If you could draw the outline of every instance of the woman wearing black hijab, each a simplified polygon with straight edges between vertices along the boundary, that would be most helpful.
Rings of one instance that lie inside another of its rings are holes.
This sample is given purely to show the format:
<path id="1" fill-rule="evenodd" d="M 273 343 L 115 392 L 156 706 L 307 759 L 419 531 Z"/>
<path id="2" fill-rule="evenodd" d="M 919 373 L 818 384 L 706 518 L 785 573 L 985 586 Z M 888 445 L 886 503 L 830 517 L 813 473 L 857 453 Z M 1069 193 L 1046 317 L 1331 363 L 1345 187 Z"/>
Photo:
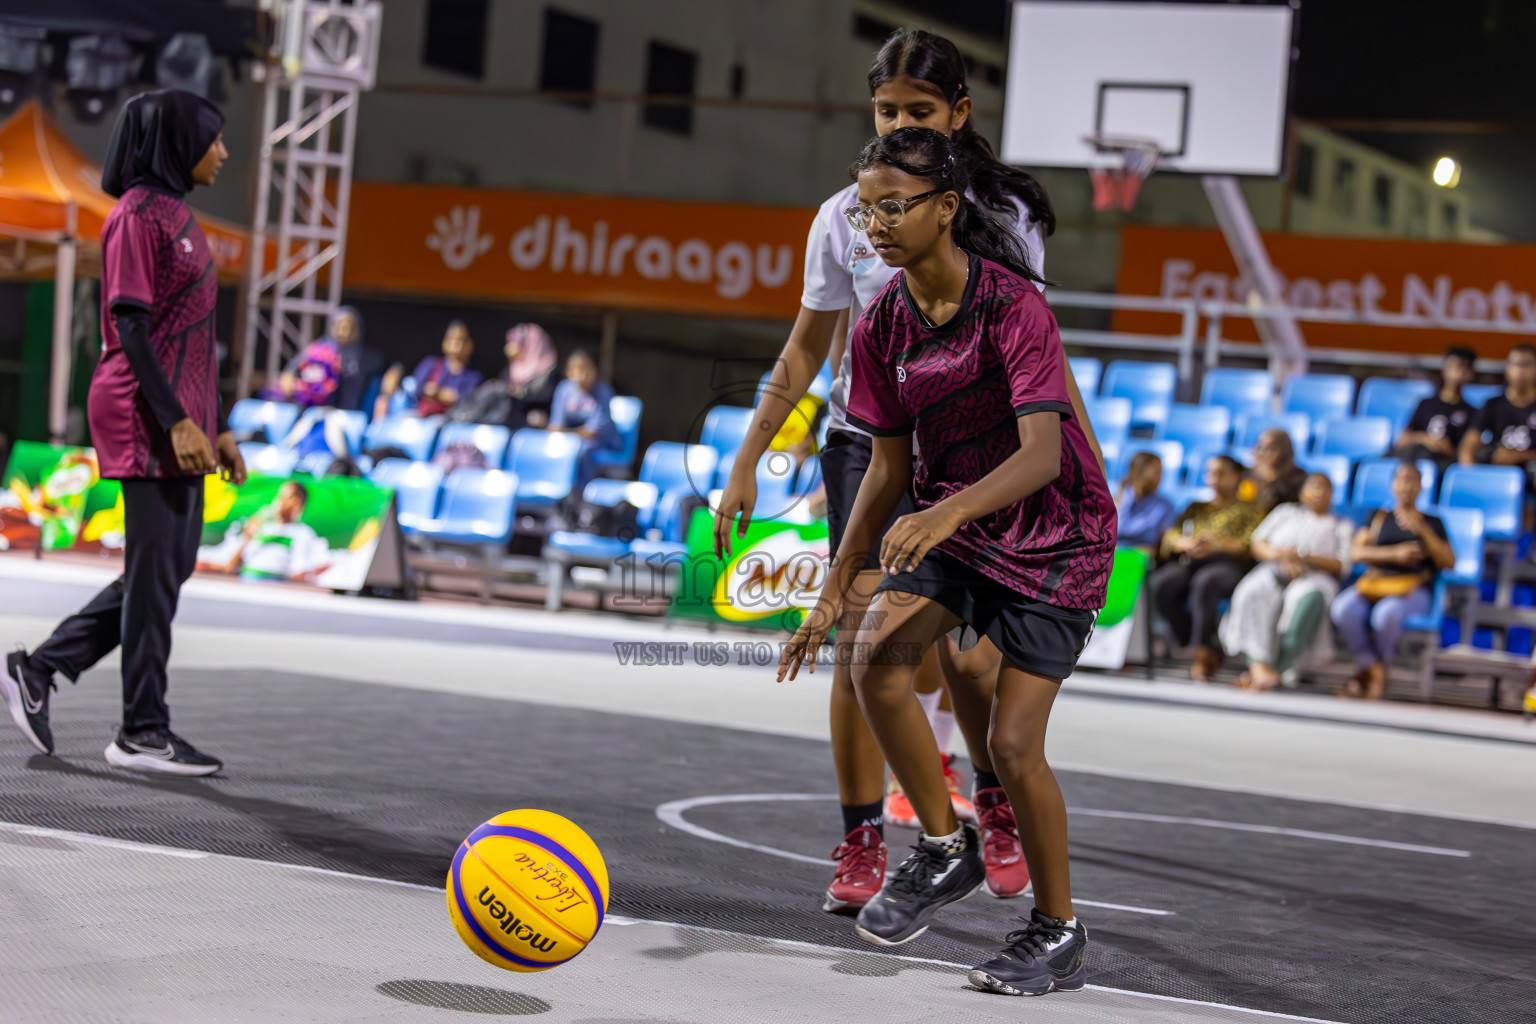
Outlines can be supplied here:
<path id="1" fill-rule="evenodd" d="M 223 765 L 172 733 L 165 699 L 171 630 L 181 586 L 193 569 L 203 523 L 204 475 L 217 469 L 238 486 L 246 471 L 219 406 L 214 333 L 216 278 L 207 242 L 183 196 L 196 185 L 212 185 L 227 153 L 222 140 L 223 115 L 209 102 L 181 90 L 156 90 L 131 98 L 120 112 L 108 149 L 101 187 L 120 199 L 103 226 L 102 356 L 90 383 L 88 417 L 102 477 L 121 481 L 125 513 L 125 572 L 76 614 L 66 619 L 38 649 L 10 654 L 0 684 L 15 723 L 40 751 L 53 752 L 48 706 L 56 672 L 72 680 L 121 644 L 124 722 L 105 756 L 114 767 L 176 775 L 210 775 Z"/>

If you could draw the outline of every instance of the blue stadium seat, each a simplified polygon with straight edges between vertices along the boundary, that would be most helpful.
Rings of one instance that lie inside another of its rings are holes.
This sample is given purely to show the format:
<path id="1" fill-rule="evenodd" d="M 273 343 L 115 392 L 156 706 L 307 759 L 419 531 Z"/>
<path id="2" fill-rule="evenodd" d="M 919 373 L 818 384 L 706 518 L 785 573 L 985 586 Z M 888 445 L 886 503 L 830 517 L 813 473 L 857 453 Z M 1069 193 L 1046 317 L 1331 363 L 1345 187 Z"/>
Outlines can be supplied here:
<path id="1" fill-rule="evenodd" d="M 517 430 L 512 436 L 506 465 L 517 484 L 516 500 L 520 507 L 531 507 L 547 511 L 570 494 L 576 478 L 581 440 L 573 433 L 548 431 L 525 428 Z"/>
<path id="2" fill-rule="evenodd" d="M 1165 439 L 1178 441 L 1188 450 L 1222 450 L 1229 444 L 1232 422 L 1232 412 L 1224 406 L 1205 406 L 1175 403 L 1170 408 L 1160 436 Z"/>
<path id="3" fill-rule="evenodd" d="M 662 494 L 676 490 L 686 490 L 690 493 L 703 494 L 712 488 L 720 455 L 714 448 L 703 445 L 689 445 L 676 442 L 656 442 L 649 447 L 642 462 L 638 480 L 654 484 Z"/>
<path id="4" fill-rule="evenodd" d="M 1183 468 L 1185 455 L 1184 447 L 1180 442 L 1173 440 L 1152 440 L 1135 438 L 1127 441 L 1122 447 L 1115 463 L 1110 465 L 1110 474 L 1117 479 L 1122 479 L 1128 474 L 1131 461 L 1138 452 L 1149 451 L 1157 455 L 1161 461 L 1165 477 L 1175 477 Z"/>
<path id="5" fill-rule="evenodd" d="M 429 456 L 442 422 L 442 417 L 419 417 L 408 414 L 395 414 L 375 422 L 367 429 L 365 445 L 371 449 L 390 447 L 398 447 L 415 461 L 425 461 Z"/>
<path id="6" fill-rule="evenodd" d="M 1495 541 L 1515 541 L 1520 534 L 1526 473 L 1519 467 L 1480 465 L 1473 466 L 1453 465 L 1446 470 L 1441 485 L 1438 503 L 1441 507 L 1478 509 L 1483 513 L 1485 539 Z"/>
<path id="7" fill-rule="evenodd" d="M 1392 423 L 1385 416 L 1360 416 L 1326 419 L 1316 424 L 1316 454 L 1340 454 L 1355 460 L 1382 456 L 1390 449 L 1393 439 Z"/>
<path id="8" fill-rule="evenodd" d="M 1401 433 L 1419 402 L 1435 393 L 1437 387 L 1429 381 L 1392 378 L 1373 377 L 1365 380 L 1361 386 L 1357 404 L 1357 414 L 1362 415 L 1384 416 L 1391 421 L 1394 438 Z"/>
<path id="9" fill-rule="evenodd" d="M 1312 422 L 1307 414 L 1299 412 L 1259 415 L 1242 414 L 1238 416 L 1235 429 L 1235 447 L 1251 448 L 1256 445 L 1260 436 L 1268 429 L 1277 428 L 1284 430 L 1290 437 L 1296 454 L 1307 451 L 1311 440 Z"/>
<path id="10" fill-rule="evenodd" d="M 1399 463 L 1397 459 L 1385 458 L 1361 461 L 1356 468 L 1350 503 L 1361 508 L 1380 508 L 1391 507 L 1394 503 L 1391 491 L 1391 483 Z M 1434 503 L 1438 466 L 1428 459 L 1417 462 L 1421 477 L 1421 491 L 1415 506 L 1424 511 Z"/>
<path id="11" fill-rule="evenodd" d="M 463 467 L 450 472 L 444 483 L 441 508 L 437 517 L 416 523 L 416 533 L 431 540 L 451 544 L 500 546 L 506 544 L 512 536 L 519 480 L 515 473 L 498 470 Z"/>
<path id="12" fill-rule="evenodd" d="M 1297 465 L 1309 473 L 1320 473 L 1329 478 L 1333 488 L 1333 506 L 1342 506 L 1348 503 L 1351 465 L 1350 459 L 1344 454 L 1298 454 L 1296 458 Z"/>
<path id="13" fill-rule="evenodd" d="M 1406 618 L 1404 628 L 1412 632 L 1426 631 L 1439 635 L 1445 614 L 1447 589 L 1451 587 L 1477 587 L 1483 572 L 1485 525 L 1484 517 L 1476 508 L 1432 506 L 1424 511 L 1441 519 L 1446 528 L 1447 536 L 1455 555 L 1454 568 L 1438 573 L 1432 593 L 1431 608 L 1425 615 Z"/>
<path id="14" fill-rule="evenodd" d="M 1129 437 L 1133 407 L 1129 400 L 1121 397 L 1095 398 L 1084 396 L 1084 409 L 1098 441 L 1107 465 L 1115 464 L 1122 446 Z"/>
<path id="15" fill-rule="evenodd" d="M 1106 369 L 1101 390 L 1101 398 L 1122 397 L 1132 402 L 1132 428 L 1150 427 L 1156 430 L 1161 429 L 1173 401 L 1177 385 L 1177 371 L 1172 363 L 1117 360 L 1110 363 Z"/>
<path id="16" fill-rule="evenodd" d="M 637 537 L 608 537 L 581 531 L 553 531 L 546 540 L 542 552 L 547 568 L 546 610 L 559 610 L 563 604 L 563 592 L 569 569 L 572 565 L 611 569 L 616 560 L 628 554 Z M 642 534 L 649 527 L 656 512 L 659 492 L 654 484 L 596 478 L 588 483 L 582 493 L 583 500 L 590 504 L 611 507 L 624 500 L 638 508 L 637 525 Z"/>
<path id="17" fill-rule="evenodd" d="M 619 431 L 622 444 L 618 451 L 600 451 L 593 454 L 594 465 L 607 472 L 628 473 L 634 462 L 638 444 L 639 429 L 643 411 L 643 402 L 637 397 L 615 395 L 610 403 L 610 415 Z"/>
<path id="18" fill-rule="evenodd" d="M 1462 396 L 1472 407 L 1480 409 L 1490 399 L 1504 393 L 1506 385 L 1500 384 L 1470 384 L 1464 386 L 1462 390 Z"/>
<path id="19" fill-rule="evenodd" d="M 1180 485 L 1167 483 L 1165 477 L 1165 482 L 1158 492 L 1167 497 L 1177 512 L 1181 514 L 1190 504 L 1198 501 L 1207 501 L 1214 497 L 1214 491 L 1203 484 L 1188 484 Z"/>
<path id="20" fill-rule="evenodd" d="M 238 401 L 230 408 L 228 419 L 230 431 L 255 433 L 263 430 L 268 443 L 275 443 L 283 439 L 291 429 L 301 412 L 294 404 L 246 398 Z"/>
<path id="21" fill-rule="evenodd" d="M 442 468 L 427 462 L 416 462 L 395 458 L 381 459 L 368 476 L 375 485 L 395 491 L 397 518 L 403 530 L 414 531 L 419 524 L 432 520 L 436 515 L 438 499 L 444 475 Z"/>
<path id="22" fill-rule="evenodd" d="M 1274 389 L 1273 377 L 1268 371 L 1217 367 L 1206 371 L 1202 384 L 1200 404 L 1208 406 L 1222 406 L 1229 409 L 1234 419 L 1244 415 L 1267 415 L 1271 412 Z"/>
<path id="23" fill-rule="evenodd" d="M 451 422 L 443 427 L 437 438 L 435 454 L 440 455 L 456 444 L 468 444 L 478 449 L 485 459 L 487 469 L 502 467 L 510 442 L 511 432 L 506 426 Z"/>
<path id="24" fill-rule="evenodd" d="M 712 484 L 712 488 L 724 488 L 727 483 L 739 450 L 733 448 L 720 454 L 716 466 L 715 474 Z"/>
<path id="25" fill-rule="evenodd" d="M 1085 398 L 1097 395 L 1103 372 L 1103 364 L 1099 359 L 1088 357 L 1072 357 L 1068 359 L 1069 366 L 1080 393 Z"/>
<path id="26" fill-rule="evenodd" d="M 749 408 L 723 405 L 712 408 L 706 416 L 701 432 L 700 443 L 710 446 L 723 453 L 739 448 L 751 423 L 754 410 Z"/>
<path id="27" fill-rule="evenodd" d="M 1286 412 L 1304 412 L 1314 421 L 1351 416 L 1355 401 L 1356 385 L 1354 378 L 1346 375 L 1322 374 L 1299 374 L 1286 379 L 1281 390 L 1281 411 Z"/>
<path id="28" fill-rule="evenodd" d="M 271 477 L 288 477 L 294 472 L 298 458 L 297 454 L 292 450 L 273 445 L 263 445 L 251 442 L 238 445 L 249 472 Z"/>
<path id="29" fill-rule="evenodd" d="M 1205 465 L 1212 456 L 1227 453 L 1227 448 L 1190 448 L 1186 450 L 1182 466 L 1182 473 L 1170 476 L 1165 468 L 1165 488 L 1181 483 L 1186 486 L 1204 486 L 1205 474 Z"/>

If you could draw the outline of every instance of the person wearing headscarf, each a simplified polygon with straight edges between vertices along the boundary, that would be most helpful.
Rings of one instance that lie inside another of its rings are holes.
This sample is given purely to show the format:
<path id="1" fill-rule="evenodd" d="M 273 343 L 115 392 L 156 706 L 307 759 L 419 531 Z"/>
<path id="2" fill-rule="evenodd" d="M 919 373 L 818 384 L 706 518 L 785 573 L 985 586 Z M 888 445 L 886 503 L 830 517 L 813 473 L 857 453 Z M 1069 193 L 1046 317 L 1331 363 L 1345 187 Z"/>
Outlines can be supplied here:
<path id="1" fill-rule="evenodd" d="M 1254 502 L 1261 514 L 1266 514 L 1277 506 L 1298 501 L 1308 473 L 1296 464 L 1293 444 L 1288 433 L 1280 428 L 1270 428 L 1261 434 L 1253 451 L 1253 464 L 1243 477 L 1238 496 L 1241 500 Z"/>
<path id="2" fill-rule="evenodd" d="M 212 186 L 227 155 L 222 136 L 224 117 L 215 105 L 183 90 L 165 89 L 143 93 L 124 103 L 111 136 L 102 177 L 102 189 L 120 199 L 102 227 L 102 353 L 90 384 L 87 415 L 102 477 L 121 481 L 125 521 L 125 571 L 29 654 L 24 649 L 9 654 L 0 686 L 18 726 L 38 750 L 53 752 L 48 699 L 57 673 L 72 681 L 120 645 L 124 702 L 122 726 L 104 754 L 118 768 L 181 776 L 214 774 L 223 765 L 171 732 L 166 695 L 171 629 L 181 586 L 193 571 L 203 524 L 204 476 L 216 470 L 237 486 L 245 481 L 245 468 L 219 406 L 215 330 L 216 275 L 206 238 L 183 198 L 196 185 Z"/>
<path id="3" fill-rule="evenodd" d="M 509 365 L 500 375 L 483 383 L 469 396 L 460 401 L 448 415 L 451 420 L 466 422 L 503 425 L 515 431 L 525 426 L 540 428 L 547 423 L 556 383 L 555 374 L 559 360 L 550 336 L 538 324 L 524 323 L 509 329 L 505 337 L 504 353 Z"/>

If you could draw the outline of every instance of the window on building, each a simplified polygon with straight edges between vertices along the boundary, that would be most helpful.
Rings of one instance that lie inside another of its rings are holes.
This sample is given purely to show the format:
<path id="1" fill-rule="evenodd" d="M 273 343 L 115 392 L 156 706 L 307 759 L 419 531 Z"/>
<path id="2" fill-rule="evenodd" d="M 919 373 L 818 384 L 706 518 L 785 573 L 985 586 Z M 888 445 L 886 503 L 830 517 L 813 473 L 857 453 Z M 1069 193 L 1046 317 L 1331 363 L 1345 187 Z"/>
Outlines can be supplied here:
<path id="1" fill-rule="evenodd" d="M 599 26 L 597 21 L 546 7 L 544 11 L 543 38 L 539 89 L 546 91 L 589 93 L 595 91 Z M 592 102 L 571 100 L 572 105 L 590 109 Z"/>
<path id="2" fill-rule="evenodd" d="M 1303 198 L 1311 199 L 1314 195 L 1316 162 L 1316 149 L 1309 143 L 1300 143 L 1297 148 L 1294 172 L 1294 194 Z"/>
<path id="3" fill-rule="evenodd" d="M 1332 188 L 1330 200 L 1333 211 L 1350 218 L 1354 215 L 1356 199 L 1356 165 L 1351 159 L 1338 158 L 1335 163 Z"/>
<path id="4" fill-rule="evenodd" d="M 428 0 L 422 58 L 424 65 L 480 79 L 484 74 L 489 0 Z"/>
<path id="5" fill-rule="evenodd" d="M 1410 237 L 1426 237 L 1429 233 L 1429 206 L 1427 197 L 1421 189 L 1411 188 L 1407 191 L 1408 203 L 1408 212 L 1405 223 L 1405 233 Z"/>
<path id="6" fill-rule="evenodd" d="M 648 46 L 646 81 L 647 95 L 694 97 L 698 58 L 696 53 L 653 41 Z M 686 136 L 692 134 L 693 112 L 692 104 L 647 104 L 642 113 L 642 121 L 649 126 Z"/>
<path id="7" fill-rule="evenodd" d="M 897 29 L 896 25 L 886 23 L 859 13 L 855 13 L 853 23 L 853 34 L 859 39 L 881 45 Z"/>
<path id="8" fill-rule="evenodd" d="M 1454 238 L 1459 237 L 1459 207 L 1453 203 L 1445 203 L 1442 208 L 1441 225 L 1443 237 Z"/>
<path id="9" fill-rule="evenodd" d="M 1393 203 L 1393 181 L 1386 175 L 1378 173 L 1374 175 L 1372 186 L 1372 221 L 1377 227 L 1388 228 L 1392 225 Z"/>

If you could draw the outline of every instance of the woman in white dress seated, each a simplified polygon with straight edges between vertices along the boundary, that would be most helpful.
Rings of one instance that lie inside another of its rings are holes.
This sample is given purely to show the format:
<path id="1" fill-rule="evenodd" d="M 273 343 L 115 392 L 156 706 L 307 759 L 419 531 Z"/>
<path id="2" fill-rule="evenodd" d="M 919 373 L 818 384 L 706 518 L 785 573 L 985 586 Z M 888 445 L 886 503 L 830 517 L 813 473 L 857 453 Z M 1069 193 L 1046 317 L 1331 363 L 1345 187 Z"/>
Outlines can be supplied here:
<path id="1" fill-rule="evenodd" d="M 1237 585 L 1218 635 L 1226 651 L 1246 656 L 1249 668 L 1237 679 L 1238 687 L 1265 691 L 1284 681 L 1291 685 L 1300 672 L 1332 657 L 1332 639 L 1327 609 L 1339 590 L 1340 579 L 1349 567 L 1353 524 L 1331 512 L 1332 486 L 1326 475 L 1312 474 L 1304 482 L 1298 502 L 1279 505 L 1261 522 L 1252 535 L 1251 554 L 1258 563 Z"/>

